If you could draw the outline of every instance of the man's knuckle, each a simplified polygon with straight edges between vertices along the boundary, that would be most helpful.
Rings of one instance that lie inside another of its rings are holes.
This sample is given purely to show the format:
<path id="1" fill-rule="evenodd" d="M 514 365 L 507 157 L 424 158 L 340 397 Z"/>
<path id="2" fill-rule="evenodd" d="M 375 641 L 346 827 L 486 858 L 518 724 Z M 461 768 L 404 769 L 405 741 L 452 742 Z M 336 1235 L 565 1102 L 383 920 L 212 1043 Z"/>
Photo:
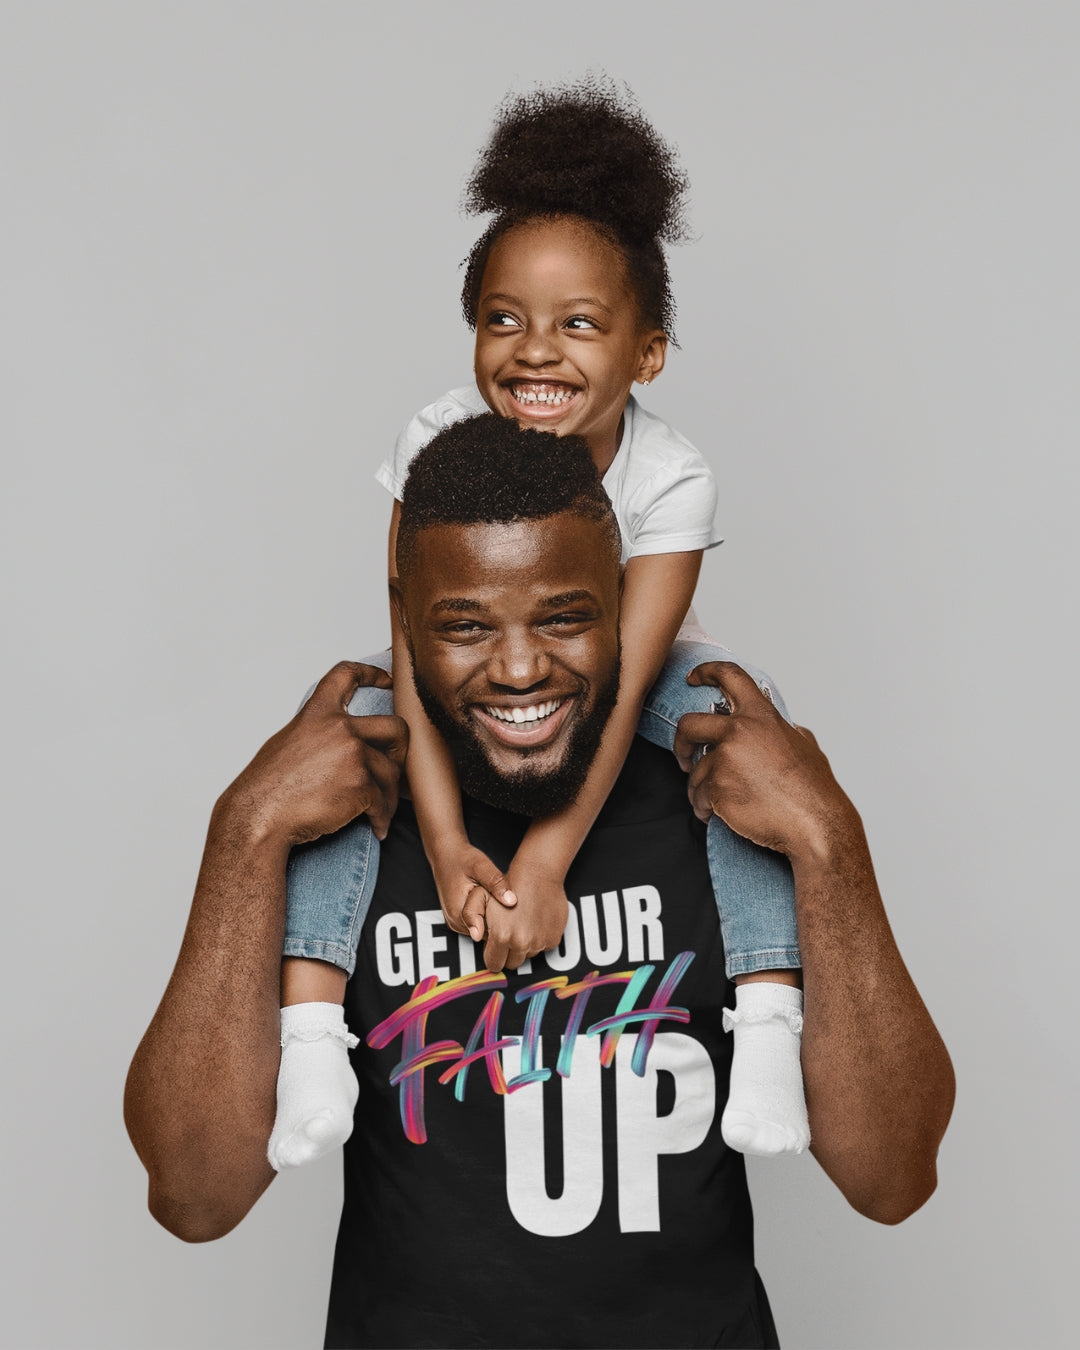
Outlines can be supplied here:
<path id="1" fill-rule="evenodd" d="M 378 784 L 368 765 L 363 760 L 352 765 L 352 775 L 354 787 L 357 791 L 367 793 L 377 788 Z"/>

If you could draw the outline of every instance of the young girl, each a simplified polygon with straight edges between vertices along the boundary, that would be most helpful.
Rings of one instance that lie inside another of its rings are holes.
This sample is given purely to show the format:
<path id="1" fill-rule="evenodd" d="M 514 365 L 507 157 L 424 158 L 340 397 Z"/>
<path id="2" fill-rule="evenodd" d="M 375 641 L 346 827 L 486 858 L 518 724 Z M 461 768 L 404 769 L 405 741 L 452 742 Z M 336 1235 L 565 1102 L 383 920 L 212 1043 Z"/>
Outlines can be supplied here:
<path id="1" fill-rule="evenodd" d="M 407 778 L 447 924 L 463 933 L 462 909 L 471 896 L 466 927 L 476 941 L 485 937 L 477 888 L 486 902 L 485 963 L 492 969 L 512 968 L 560 943 L 568 914 L 563 879 L 617 776 L 636 731 L 669 749 L 681 714 L 714 710 L 716 689 L 688 687 L 685 676 L 703 661 L 733 659 L 698 628 L 690 607 L 704 550 L 721 542 L 714 525 L 716 486 L 700 453 L 630 396 L 635 381 L 646 386 L 662 372 L 674 311 L 662 242 L 683 238 L 681 203 L 686 184 L 672 153 L 636 107 L 593 78 L 572 87 L 545 90 L 506 103 L 468 186 L 466 206 L 495 216 L 467 259 L 462 301 L 466 320 L 475 330 L 475 385 L 450 392 L 412 419 L 376 476 L 398 498 L 411 457 L 444 425 L 488 409 L 526 425 L 586 439 L 623 533 L 622 674 L 617 704 L 577 802 L 531 824 L 505 876 L 465 836 L 460 795 L 449 753 L 419 704 L 402 635 L 394 624 L 394 709 L 410 723 Z M 377 870 L 378 843 L 363 820 L 293 853 L 289 873 L 278 1112 L 268 1154 L 274 1168 L 303 1164 L 349 1137 L 357 1088 L 346 1053 L 353 1044 L 340 1008 Z M 722 1124 L 723 1138 L 735 1149 L 760 1155 L 802 1151 L 810 1140 L 799 1063 L 802 1001 L 791 873 L 786 858 L 749 843 L 715 818 L 708 825 L 708 856 L 737 1008 L 724 1017 L 735 1038 L 730 1093 Z M 378 694 L 360 690 L 349 711 L 373 711 Z M 389 538 L 392 574 L 399 508 L 396 499 Z M 522 710 L 524 720 L 551 715 L 544 705 Z"/>

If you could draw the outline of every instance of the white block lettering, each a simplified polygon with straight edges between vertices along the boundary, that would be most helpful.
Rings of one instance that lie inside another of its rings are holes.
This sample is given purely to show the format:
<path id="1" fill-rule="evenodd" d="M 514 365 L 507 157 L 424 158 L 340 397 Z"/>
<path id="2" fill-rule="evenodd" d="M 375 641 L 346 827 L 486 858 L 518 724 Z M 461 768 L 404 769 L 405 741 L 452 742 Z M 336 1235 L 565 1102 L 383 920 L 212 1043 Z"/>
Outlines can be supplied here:
<path id="1" fill-rule="evenodd" d="M 696 1040 L 679 1032 L 659 1032 L 650 1050 L 644 1076 L 639 1078 L 630 1067 L 637 1036 L 622 1036 L 616 1054 L 617 1137 L 620 1231 L 660 1231 L 659 1176 L 659 1155 L 691 1152 L 704 1141 L 715 1114 L 715 1073 L 708 1053 Z M 675 1105 L 667 1115 L 657 1116 L 657 1073 L 662 1070 L 672 1073 L 675 1081 Z"/>
<path id="2" fill-rule="evenodd" d="M 562 1237 L 581 1231 L 594 1221 L 600 1207 L 603 1189 L 603 1148 L 601 1114 L 600 1038 L 581 1038 L 576 1042 L 572 1074 L 561 1081 L 563 1174 L 562 1194 L 553 1200 L 547 1192 L 544 1157 L 543 1091 L 551 1086 L 532 1082 L 507 1095 L 504 1107 L 507 1197 L 513 1217 L 524 1229 L 542 1236 Z M 503 1050 L 503 1069 L 508 1080 L 520 1073 L 520 1047 Z"/>
<path id="3" fill-rule="evenodd" d="M 664 959 L 663 928 L 660 920 L 661 902 L 659 891 L 650 884 L 626 889 L 622 892 L 627 924 L 627 958 L 628 962 L 655 961 Z M 647 930 L 648 936 L 648 954 L 646 958 L 644 938 Z"/>
<path id="4" fill-rule="evenodd" d="M 435 964 L 436 955 L 447 951 L 447 938 L 445 933 L 436 937 L 434 930 L 437 926 L 442 928 L 444 923 L 441 909 L 417 911 L 415 915 L 418 977 L 420 980 L 434 974 L 440 982 L 451 979 L 451 973 L 448 966 Z"/>
<path id="5" fill-rule="evenodd" d="M 411 939 L 411 927 L 408 917 L 401 913 L 387 913 L 380 917 L 376 926 L 375 941 L 378 974 L 383 984 L 388 986 L 403 985 L 415 986 L 416 980 Z"/>
<path id="6" fill-rule="evenodd" d="M 598 966 L 613 964 L 619 960 L 622 950 L 622 924 L 617 891 L 607 891 L 602 894 L 606 943 L 600 939 L 598 907 L 595 895 L 584 895 L 580 899 L 582 937 L 590 965 Z"/>
<path id="7" fill-rule="evenodd" d="M 461 975 L 476 973 L 476 950 L 474 942 L 468 934 L 458 934 L 458 943 L 460 970 Z"/>

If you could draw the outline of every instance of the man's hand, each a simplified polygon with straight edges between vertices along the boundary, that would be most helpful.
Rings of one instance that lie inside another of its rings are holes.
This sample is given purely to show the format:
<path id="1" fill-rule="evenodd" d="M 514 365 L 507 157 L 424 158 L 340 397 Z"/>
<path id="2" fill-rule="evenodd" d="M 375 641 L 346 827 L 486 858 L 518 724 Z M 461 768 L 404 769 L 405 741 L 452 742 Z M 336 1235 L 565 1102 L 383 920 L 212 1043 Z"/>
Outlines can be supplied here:
<path id="1" fill-rule="evenodd" d="M 833 776 L 829 763 L 810 731 L 788 724 L 745 671 L 731 662 L 709 662 L 694 668 L 687 682 L 696 685 L 714 685 L 723 691 L 730 711 L 723 714 L 686 714 L 680 719 L 675 738 L 675 752 L 683 769 L 689 770 L 688 791 L 695 814 L 706 823 L 715 813 L 738 833 L 756 843 L 791 856 L 821 856 L 840 831 L 860 828 L 857 813 Z M 693 752 L 703 745 L 707 751 L 694 765 Z"/>
<path id="2" fill-rule="evenodd" d="M 408 724 L 398 716 L 353 717 L 346 709 L 357 686 L 391 687 L 390 674 L 376 666 L 343 660 L 323 677 L 302 709 L 284 728 L 270 738 L 219 800 L 219 808 L 243 820 L 253 836 L 274 837 L 290 847 L 335 831 L 365 813 L 378 839 L 384 839 L 398 802 L 398 783 L 408 741 Z"/>

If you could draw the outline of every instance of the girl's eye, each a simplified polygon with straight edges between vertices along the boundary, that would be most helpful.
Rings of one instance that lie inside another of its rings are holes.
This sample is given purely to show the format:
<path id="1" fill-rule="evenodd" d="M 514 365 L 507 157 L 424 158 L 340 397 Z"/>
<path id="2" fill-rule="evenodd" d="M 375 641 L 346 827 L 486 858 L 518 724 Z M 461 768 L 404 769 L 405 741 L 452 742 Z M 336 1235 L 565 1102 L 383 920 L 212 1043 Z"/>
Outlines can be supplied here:
<path id="1" fill-rule="evenodd" d="M 496 312 L 488 316 L 487 324 L 491 327 L 505 327 L 518 326 L 517 321 L 512 315 L 504 312 Z"/>
<path id="2" fill-rule="evenodd" d="M 598 326 L 595 321 L 583 315 L 575 315 L 566 321 L 566 326 L 569 328 L 582 330 L 587 329 L 594 329 Z"/>

